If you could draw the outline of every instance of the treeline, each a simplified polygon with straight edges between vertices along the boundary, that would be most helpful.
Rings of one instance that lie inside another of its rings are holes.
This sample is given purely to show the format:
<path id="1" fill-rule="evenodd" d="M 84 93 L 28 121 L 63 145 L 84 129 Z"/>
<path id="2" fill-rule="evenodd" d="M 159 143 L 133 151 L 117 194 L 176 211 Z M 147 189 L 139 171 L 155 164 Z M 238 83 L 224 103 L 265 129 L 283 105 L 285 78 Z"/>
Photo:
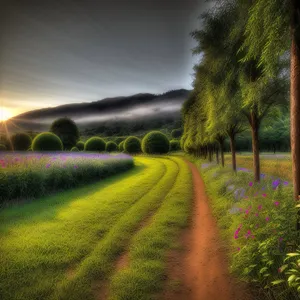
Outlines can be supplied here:
<path id="1" fill-rule="evenodd" d="M 96 125 L 89 124 L 88 128 L 82 131 L 82 135 L 89 136 L 100 134 L 103 136 L 120 136 L 137 135 L 141 135 L 151 130 L 159 130 L 164 131 L 167 135 L 175 128 L 181 127 L 181 118 L 178 112 L 174 113 L 170 113 L 169 115 L 162 114 L 157 117 L 146 117 L 137 119 L 119 120 L 110 120 L 108 121 L 95 124 Z"/>
<path id="2" fill-rule="evenodd" d="M 251 149 L 253 153 L 255 182 L 260 180 L 260 168 L 259 151 L 287 151 L 291 148 L 294 159 L 293 163 L 295 194 L 295 199 L 300 193 L 300 147 L 298 131 L 300 127 L 300 94 L 295 92 L 295 80 L 300 87 L 300 39 L 294 36 L 295 32 L 290 30 L 292 25 L 290 17 L 295 11 L 299 14 L 296 19 L 299 24 L 296 30 L 299 34 L 300 5 L 292 1 L 266 0 L 247 1 L 237 0 L 218 1 L 215 7 L 202 16 L 202 29 L 192 32 L 192 36 L 198 44 L 192 53 L 202 56 L 200 62 L 194 68 L 193 90 L 182 109 L 184 132 L 181 142 L 182 148 L 187 152 L 208 158 L 212 160 L 214 156 L 224 167 L 224 153 L 228 141 L 232 157 L 232 168 L 236 172 L 236 151 L 246 151 Z M 298 47 L 297 52 L 290 52 L 291 41 Z M 299 65 L 295 72 L 295 58 Z M 292 134 L 292 144 L 289 135 L 290 126 Z M 289 107 L 291 107 L 291 123 L 289 116 Z M 288 76 L 292 69 L 292 76 Z"/>

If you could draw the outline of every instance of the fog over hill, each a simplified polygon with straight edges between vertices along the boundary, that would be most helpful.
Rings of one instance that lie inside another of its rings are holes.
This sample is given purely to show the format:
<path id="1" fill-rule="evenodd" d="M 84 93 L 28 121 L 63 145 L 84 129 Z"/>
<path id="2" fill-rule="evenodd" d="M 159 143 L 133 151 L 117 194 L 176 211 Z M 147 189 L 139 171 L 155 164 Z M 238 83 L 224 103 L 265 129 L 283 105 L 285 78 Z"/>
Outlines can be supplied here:
<path id="1" fill-rule="evenodd" d="M 114 134 L 122 134 L 122 129 L 114 130 L 114 127 L 131 127 L 132 131 L 147 129 L 154 129 L 163 125 L 167 125 L 174 122 L 174 126 L 180 124 L 180 110 L 183 103 L 188 96 L 190 91 L 183 89 L 170 91 L 160 95 L 146 93 L 129 96 L 110 98 L 88 103 L 70 104 L 30 111 L 19 115 L 7 121 L 7 126 L 10 132 L 20 131 L 20 128 L 27 131 L 41 131 L 48 130 L 51 123 L 56 119 L 60 117 L 68 117 L 74 120 L 78 125 L 81 131 L 97 130 L 96 132 L 106 131 L 110 127 Z"/>

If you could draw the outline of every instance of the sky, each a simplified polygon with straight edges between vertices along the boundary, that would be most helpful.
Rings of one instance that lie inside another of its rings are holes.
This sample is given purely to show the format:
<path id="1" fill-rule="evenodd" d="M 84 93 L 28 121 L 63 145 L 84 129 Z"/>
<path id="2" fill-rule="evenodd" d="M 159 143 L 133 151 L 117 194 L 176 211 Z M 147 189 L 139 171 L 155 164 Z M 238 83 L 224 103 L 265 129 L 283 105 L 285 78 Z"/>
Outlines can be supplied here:
<path id="1" fill-rule="evenodd" d="M 196 45 L 189 33 L 202 25 L 198 17 L 209 5 L 203 0 L 44 0 L 0 0 L 0 108 L 4 106 L 10 114 L 15 115 L 30 110 L 70 103 L 96 101 L 107 97 L 124 96 L 145 92 L 157 94 L 180 88 L 191 89 L 193 66 L 200 58 L 192 56 L 191 49 Z"/>

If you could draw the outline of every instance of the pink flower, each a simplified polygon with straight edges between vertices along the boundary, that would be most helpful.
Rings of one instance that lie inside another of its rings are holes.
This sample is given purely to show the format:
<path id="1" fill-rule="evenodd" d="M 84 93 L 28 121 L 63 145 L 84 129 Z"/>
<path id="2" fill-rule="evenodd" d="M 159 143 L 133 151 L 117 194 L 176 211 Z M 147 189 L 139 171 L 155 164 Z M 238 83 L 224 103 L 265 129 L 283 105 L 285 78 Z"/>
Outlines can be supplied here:
<path id="1" fill-rule="evenodd" d="M 240 247 L 239 248 L 238 246 L 237 251 L 240 251 Z"/>
<path id="2" fill-rule="evenodd" d="M 261 195 L 264 197 L 268 196 L 264 193 Z"/>
<path id="3" fill-rule="evenodd" d="M 259 205 L 258 208 L 258 210 L 261 210 L 262 209 L 262 205 Z"/>
<path id="4" fill-rule="evenodd" d="M 270 219 L 269 217 L 266 217 L 266 218 L 267 223 Z"/>
<path id="5" fill-rule="evenodd" d="M 279 204 L 279 201 L 275 201 L 274 204 L 276 206 L 280 205 Z"/>
<path id="6" fill-rule="evenodd" d="M 252 187 L 253 186 L 253 182 L 249 182 L 249 186 Z"/>
<path id="7" fill-rule="evenodd" d="M 257 213 L 254 215 L 257 217 L 260 215 Z"/>

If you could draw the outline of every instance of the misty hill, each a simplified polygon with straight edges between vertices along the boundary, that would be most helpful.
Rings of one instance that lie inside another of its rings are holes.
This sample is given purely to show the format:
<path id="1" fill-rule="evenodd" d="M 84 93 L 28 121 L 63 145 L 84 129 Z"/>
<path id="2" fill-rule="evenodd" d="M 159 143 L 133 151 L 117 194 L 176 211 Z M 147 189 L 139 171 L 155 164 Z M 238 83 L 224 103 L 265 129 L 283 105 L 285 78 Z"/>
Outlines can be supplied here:
<path id="1" fill-rule="evenodd" d="M 167 127 L 174 128 L 180 126 L 180 109 L 190 92 L 184 89 L 180 89 L 157 95 L 146 93 L 123 97 L 107 98 L 97 101 L 88 103 L 70 104 L 30 111 L 19 115 L 7 121 L 7 125 L 10 132 L 14 132 L 19 130 L 34 131 L 43 131 L 48 130 L 50 125 L 55 119 L 66 116 L 72 118 L 78 125 L 81 131 L 88 135 L 98 134 L 109 135 L 125 135 L 142 131 Z"/>

